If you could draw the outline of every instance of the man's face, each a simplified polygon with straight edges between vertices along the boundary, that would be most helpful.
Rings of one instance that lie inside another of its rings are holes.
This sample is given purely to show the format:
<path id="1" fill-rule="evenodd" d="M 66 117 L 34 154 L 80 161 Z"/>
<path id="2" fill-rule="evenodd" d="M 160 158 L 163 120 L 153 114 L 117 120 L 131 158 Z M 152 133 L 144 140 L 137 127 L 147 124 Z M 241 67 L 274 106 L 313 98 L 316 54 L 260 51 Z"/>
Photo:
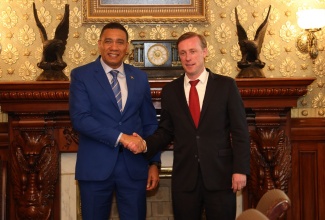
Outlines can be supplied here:
<path id="1" fill-rule="evenodd" d="M 190 38 L 180 42 L 178 45 L 178 51 L 181 62 L 187 76 L 191 79 L 196 79 L 203 71 L 205 67 L 204 64 L 204 59 L 207 55 L 207 48 L 202 48 L 201 46 L 200 39 L 197 37 L 192 37 Z"/>
<path id="2" fill-rule="evenodd" d="M 105 29 L 101 37 L 98 42 L 98 48 L 102 57 L 103 61 L 109 66 L 114 69 L 118 68 L 122 63 L 127 52 L 129 43 L 127 41 L 127 37 L 124 31 L 123 31 L 119 29 Z"/>

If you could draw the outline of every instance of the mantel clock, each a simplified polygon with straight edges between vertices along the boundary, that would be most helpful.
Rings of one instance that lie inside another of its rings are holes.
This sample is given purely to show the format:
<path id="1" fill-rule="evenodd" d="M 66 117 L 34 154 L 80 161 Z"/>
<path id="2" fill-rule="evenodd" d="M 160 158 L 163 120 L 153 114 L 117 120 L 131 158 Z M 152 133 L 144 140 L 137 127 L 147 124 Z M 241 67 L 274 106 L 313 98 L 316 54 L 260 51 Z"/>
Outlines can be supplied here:
<path id="1" fill-rule="evenodd" d="M 176 45 L 176 40 L 134 40 L 130 42 L 134 48 L 132 53 L 135 66 L 148 68 L 169 67 L 180 67 L 181 65 L 178 56 Z"/>

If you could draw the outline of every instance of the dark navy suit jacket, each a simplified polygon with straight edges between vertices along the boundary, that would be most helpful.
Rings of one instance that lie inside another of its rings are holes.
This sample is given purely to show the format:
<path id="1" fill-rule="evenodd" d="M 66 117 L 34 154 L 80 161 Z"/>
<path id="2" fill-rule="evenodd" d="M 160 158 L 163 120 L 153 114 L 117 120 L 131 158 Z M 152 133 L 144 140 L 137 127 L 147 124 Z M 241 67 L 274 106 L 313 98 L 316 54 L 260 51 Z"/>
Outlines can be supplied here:
<path id="1" fill-rule="evenodd" d="M 162 107 L 161 116 L 158 129 L 153 136 L 146 138 L 148 149 L 147 156 L 149 157 L 158 150 L 163 148 L 174 139 L 174 156 L 172 176 L 172 187 L 173 191 L 190 191 L 194 189 L 198 175 L 200 169 L 205 186 L 208 190 L 221 190 L 230 189 L 232 185 L 232 173 L 250 174 L 250 148 L 249 135 L 245 111 L 242 99 L 234 79 L 221 75 L 215 74 L 208 70 L 209 75 L 202 107 L 198 128 L 196 128 L 192 119 L 188 106 L 184 90 L 184 75 L 166 85 L 162 91 Z"/>
<path id="2" fill-rule="evenodd" d="M 116 141 L 120 133 L 130 134 L 136 132 L 143 137 L 145 137 L 153 133 L 157 126 L 156 112 L 152 103 L 150 89 L 146 73 L 130 65 L 124 64 L 124 68 L 128 91 L 128 96 L 123 113 L 120 113 L 114 95 L 107 77 L 98 57 L 95 61 L 80 67 L 73 69 L 71 73 L 70 96 L 69 104 L 70 110 L 70 115 L 73 127 L 79 133 L 79 146 L 77 155 L 76 170 L 76 180 L 90 180 L 94 181 L 107 179 L 111 174 L 118 157 L 118 147 L 115 147 Z M 146 179 L 148 176 L 148 161 L 142 154 L 134 155 L 131 151 L 124 149 L 123 154 L 128 171 L 131 177 L 135 179 Z M 160 156 L 159 152 L 153 160 L 160 161 Z"/>

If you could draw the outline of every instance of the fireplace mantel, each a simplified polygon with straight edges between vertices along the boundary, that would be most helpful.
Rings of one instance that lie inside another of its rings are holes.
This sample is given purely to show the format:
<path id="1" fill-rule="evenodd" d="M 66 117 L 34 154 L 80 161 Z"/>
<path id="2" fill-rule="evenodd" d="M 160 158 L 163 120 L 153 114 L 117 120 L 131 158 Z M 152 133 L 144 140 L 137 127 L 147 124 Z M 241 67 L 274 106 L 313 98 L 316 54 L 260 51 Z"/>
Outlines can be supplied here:
<path id="1" fill-rule="evenodd" d="M 1 110 L 4 112 L 38 112 L 42 111 L 46 112 L 63 111 L 68 111 L 68 104 L 69 88 L 70 82 L 64 81 L 35 81 L 31 82 L 0 82 L 0 98 Z M 238 86 L 241 94 L 244 101 L 245 107 L 250 108 L 259 107 L 257 108 L 276 107 L 296 107 L 297 103 L 297 99 L 307 93 L 307 86 L 311 84 L 316 78 L 260 78 L 248 79 L 242 78 L 236 80 Z M 160 101 L 161 88 L 171 80 L 151 80 L 150 83 L 152 90 L 152 95 L 153 101 Z"/>
<path id="2" fill-rule="evenodd" d="M 0 154 L 1 160 L 8 161 L 7 208 L 7 220 L 19 219 L 19 216 L 29 216 L 33 219 L 60 219 L 60 198 L 59 169 L 60 165 L 59 154 L 66 152 L 76 152 L 78 147 L 78 138 L 71 127 L 68 109 L 69 89 L 69 82 L 63 81 L 37 81 L 33 82 L 0 82 L 0 99 L 1 111 L 8 114 L 8 124 L 9 144 L 8 148 L 0 148 Z M 251 136 L 251 175 L 247 188 L 244 192 L 244 208 L 254 207 L 256 203 L 264 192 L 273 188 L 279 188 L 288 191 L 291 176 L 290 109 L 297 106 L 297 99 L 307 93 L 307 87 L 316 79 L 312 78 L 255 78 L 253 79 L 236 79 L 246 109 L 247 119 Z M 161 88 L 170 80 L 150 80 L 152 100 L 158 111 L 160 107 Z M 272 174 L 275 163 L 278 167 L 284 165 L 281 170 L 281 176 L 274 178 Z M 265 151 L 277 151 L 275 158 L 265 158 Z M 31 200 L 35 200 L 29 208 L 25 204 L 31 204 Z M 39 201 L 46 201 L 41 207 Z M 260 176 L 261 171 L 266 175 Z M 258 184 L 263 181 L 263 185 Z M 263 144 L 267 142 L 268 146 Z"/>

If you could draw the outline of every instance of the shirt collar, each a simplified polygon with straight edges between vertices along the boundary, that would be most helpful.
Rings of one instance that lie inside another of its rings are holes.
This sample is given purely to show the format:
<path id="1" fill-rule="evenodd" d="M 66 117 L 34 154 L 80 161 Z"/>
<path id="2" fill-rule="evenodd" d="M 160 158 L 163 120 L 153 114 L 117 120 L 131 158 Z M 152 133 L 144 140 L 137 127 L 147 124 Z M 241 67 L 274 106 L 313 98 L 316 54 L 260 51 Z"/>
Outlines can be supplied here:
<path id="1" fill-rule="evenodd" d="M 205 84 L 208 78 L 209 73 L 208 73 L 206 69 L 204 69 L 204 70 L 197 79 L 199 79 L 199 83 L 201 83 Z M 185 73 L 184 81 L 185 79 L 185 84 L 188 85 L 189 83 L 189 81 L 191 81 Z"/>
<path id="2" fill-rule="evenodd" d="M 100 61 L 102 66 L 105 72 L 106 73 L 108 73 L 113 69 L 105 63 L 102 59 L 102 58 L 101 56 Z M 124 70 L 124 66 L 122 62 L 121 66 L 116 69 L 117 70 L 123 75 L 125 75 Z"/>

